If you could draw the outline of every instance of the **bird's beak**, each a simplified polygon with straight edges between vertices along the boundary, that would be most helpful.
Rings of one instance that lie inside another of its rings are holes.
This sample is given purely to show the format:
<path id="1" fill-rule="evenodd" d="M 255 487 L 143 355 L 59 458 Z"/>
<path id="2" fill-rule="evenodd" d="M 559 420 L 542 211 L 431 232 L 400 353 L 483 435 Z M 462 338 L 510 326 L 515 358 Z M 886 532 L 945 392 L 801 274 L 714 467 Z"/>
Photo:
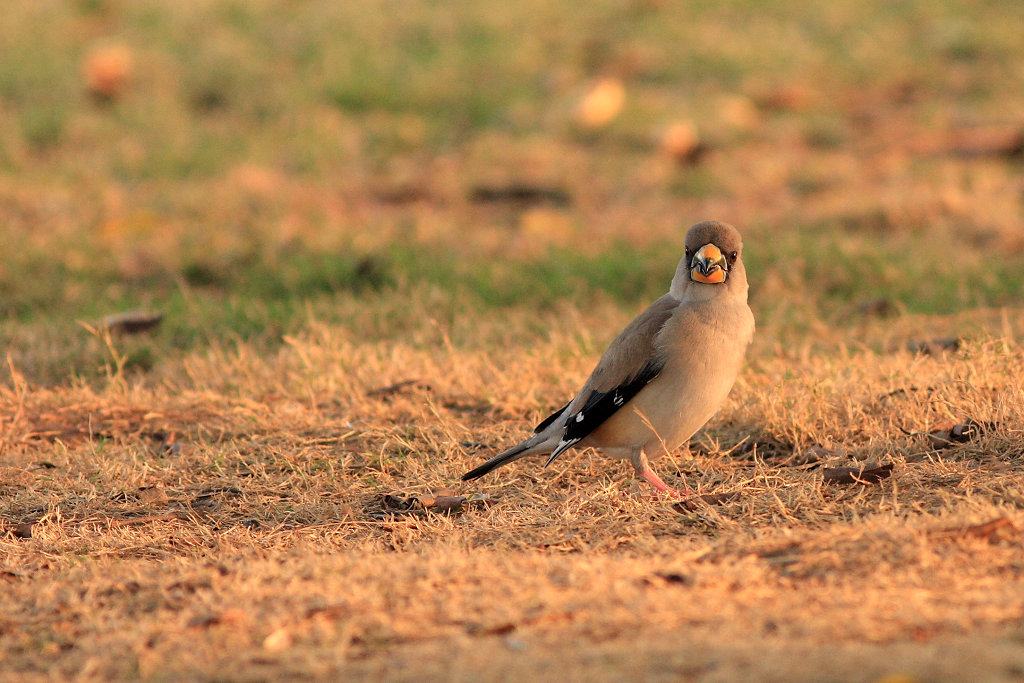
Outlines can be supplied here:
<path id="1" fill-rule="evenodd" d="M 693 257 L 690 265 L 692 281 L 707 283 L 722 283 L 727 279 L 728 267 L 725 257 L 719 248 L 713 244 L 709 243 L 700 248 Z"/>

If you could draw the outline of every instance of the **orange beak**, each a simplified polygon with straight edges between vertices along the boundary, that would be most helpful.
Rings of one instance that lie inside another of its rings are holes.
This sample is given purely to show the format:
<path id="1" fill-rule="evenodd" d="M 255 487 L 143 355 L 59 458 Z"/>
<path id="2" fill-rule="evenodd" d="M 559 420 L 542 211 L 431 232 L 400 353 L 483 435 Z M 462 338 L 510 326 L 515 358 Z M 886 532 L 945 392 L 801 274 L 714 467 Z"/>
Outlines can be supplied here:
<path id="1" fill-rule="evenodd" d="M 713 244 L 709 243 L 700 248 L 694 256 L 690 264 L 691 272 L 691 279 L 696 282 L 716 284 L 725 282 L 728 272 L 728 268 L 726 260 L 720 249 Z"/>

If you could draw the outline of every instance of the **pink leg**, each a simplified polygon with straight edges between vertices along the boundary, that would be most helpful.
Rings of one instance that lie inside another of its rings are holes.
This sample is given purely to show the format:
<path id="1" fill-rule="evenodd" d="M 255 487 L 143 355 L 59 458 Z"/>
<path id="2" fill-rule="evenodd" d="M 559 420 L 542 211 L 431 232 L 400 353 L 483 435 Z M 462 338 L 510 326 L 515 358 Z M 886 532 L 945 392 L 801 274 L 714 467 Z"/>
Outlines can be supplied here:
<path id="1" fill-rule="evenodd" d="M 631 455 L 631 461 L 639 475 L 645 479 L 653 488 L 655 497 L 665 496 L 674 498 L 685 499 L 692 493 L 687 489 L 681 491 L 668 486 L 652 469 L 642 448 L 635 449 Z"/>

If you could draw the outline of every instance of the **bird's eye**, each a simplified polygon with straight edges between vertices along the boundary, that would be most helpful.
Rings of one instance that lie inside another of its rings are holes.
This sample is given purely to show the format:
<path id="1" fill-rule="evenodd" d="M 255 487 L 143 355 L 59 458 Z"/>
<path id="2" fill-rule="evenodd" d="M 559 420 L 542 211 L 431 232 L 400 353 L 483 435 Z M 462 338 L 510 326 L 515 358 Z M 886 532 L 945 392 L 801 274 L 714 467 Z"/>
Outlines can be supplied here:
<path id="1" fill-rule="evenodd" d="M 738 256 L 738 252 L 737 251 L 733 251 L 729 254 L 729 258 L 731 262 L 735 262 L 737 260 Z"/>

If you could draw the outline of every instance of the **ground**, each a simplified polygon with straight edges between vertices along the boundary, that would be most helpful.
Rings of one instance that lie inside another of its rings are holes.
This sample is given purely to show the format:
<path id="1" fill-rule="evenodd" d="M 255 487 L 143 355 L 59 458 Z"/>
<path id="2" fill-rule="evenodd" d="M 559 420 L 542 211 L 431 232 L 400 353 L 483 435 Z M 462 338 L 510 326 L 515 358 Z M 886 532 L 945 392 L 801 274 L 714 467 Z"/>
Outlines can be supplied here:
<path id="1" fill-rule="evenodd" d="M 785 3 L 737 2 L 681 9 L 669 3 L 407 3 L 193 2 L 13 3 L 0 30 L 15 59 L 1 60 L 0 205 L 0 334 L 7 356 L 0 387 L 0 649 L 5 675 L 22 680 L 369 678 L 375 679 L 1016 680 L 1024 675 L 1024 309 L 1022 25 L 1005 19 L 1014 3 L 840 3 L 798 10 Z M 688 449 L 653 464 L 667 483 L 696 491 L 686 503 L 653 497 L 627 464 L 572 450 L 549 467 L 528 458 L 467 484 L 460 474 L 522 437 L 574 393 L 615 333 L 669 284 L 687 225 L 707 217 L 730 221 L 743 232 L 758 332 L 729 400 Z M 105 317 L 128 310 L 161 314 L 154 328 L 131 331 Z"/>

